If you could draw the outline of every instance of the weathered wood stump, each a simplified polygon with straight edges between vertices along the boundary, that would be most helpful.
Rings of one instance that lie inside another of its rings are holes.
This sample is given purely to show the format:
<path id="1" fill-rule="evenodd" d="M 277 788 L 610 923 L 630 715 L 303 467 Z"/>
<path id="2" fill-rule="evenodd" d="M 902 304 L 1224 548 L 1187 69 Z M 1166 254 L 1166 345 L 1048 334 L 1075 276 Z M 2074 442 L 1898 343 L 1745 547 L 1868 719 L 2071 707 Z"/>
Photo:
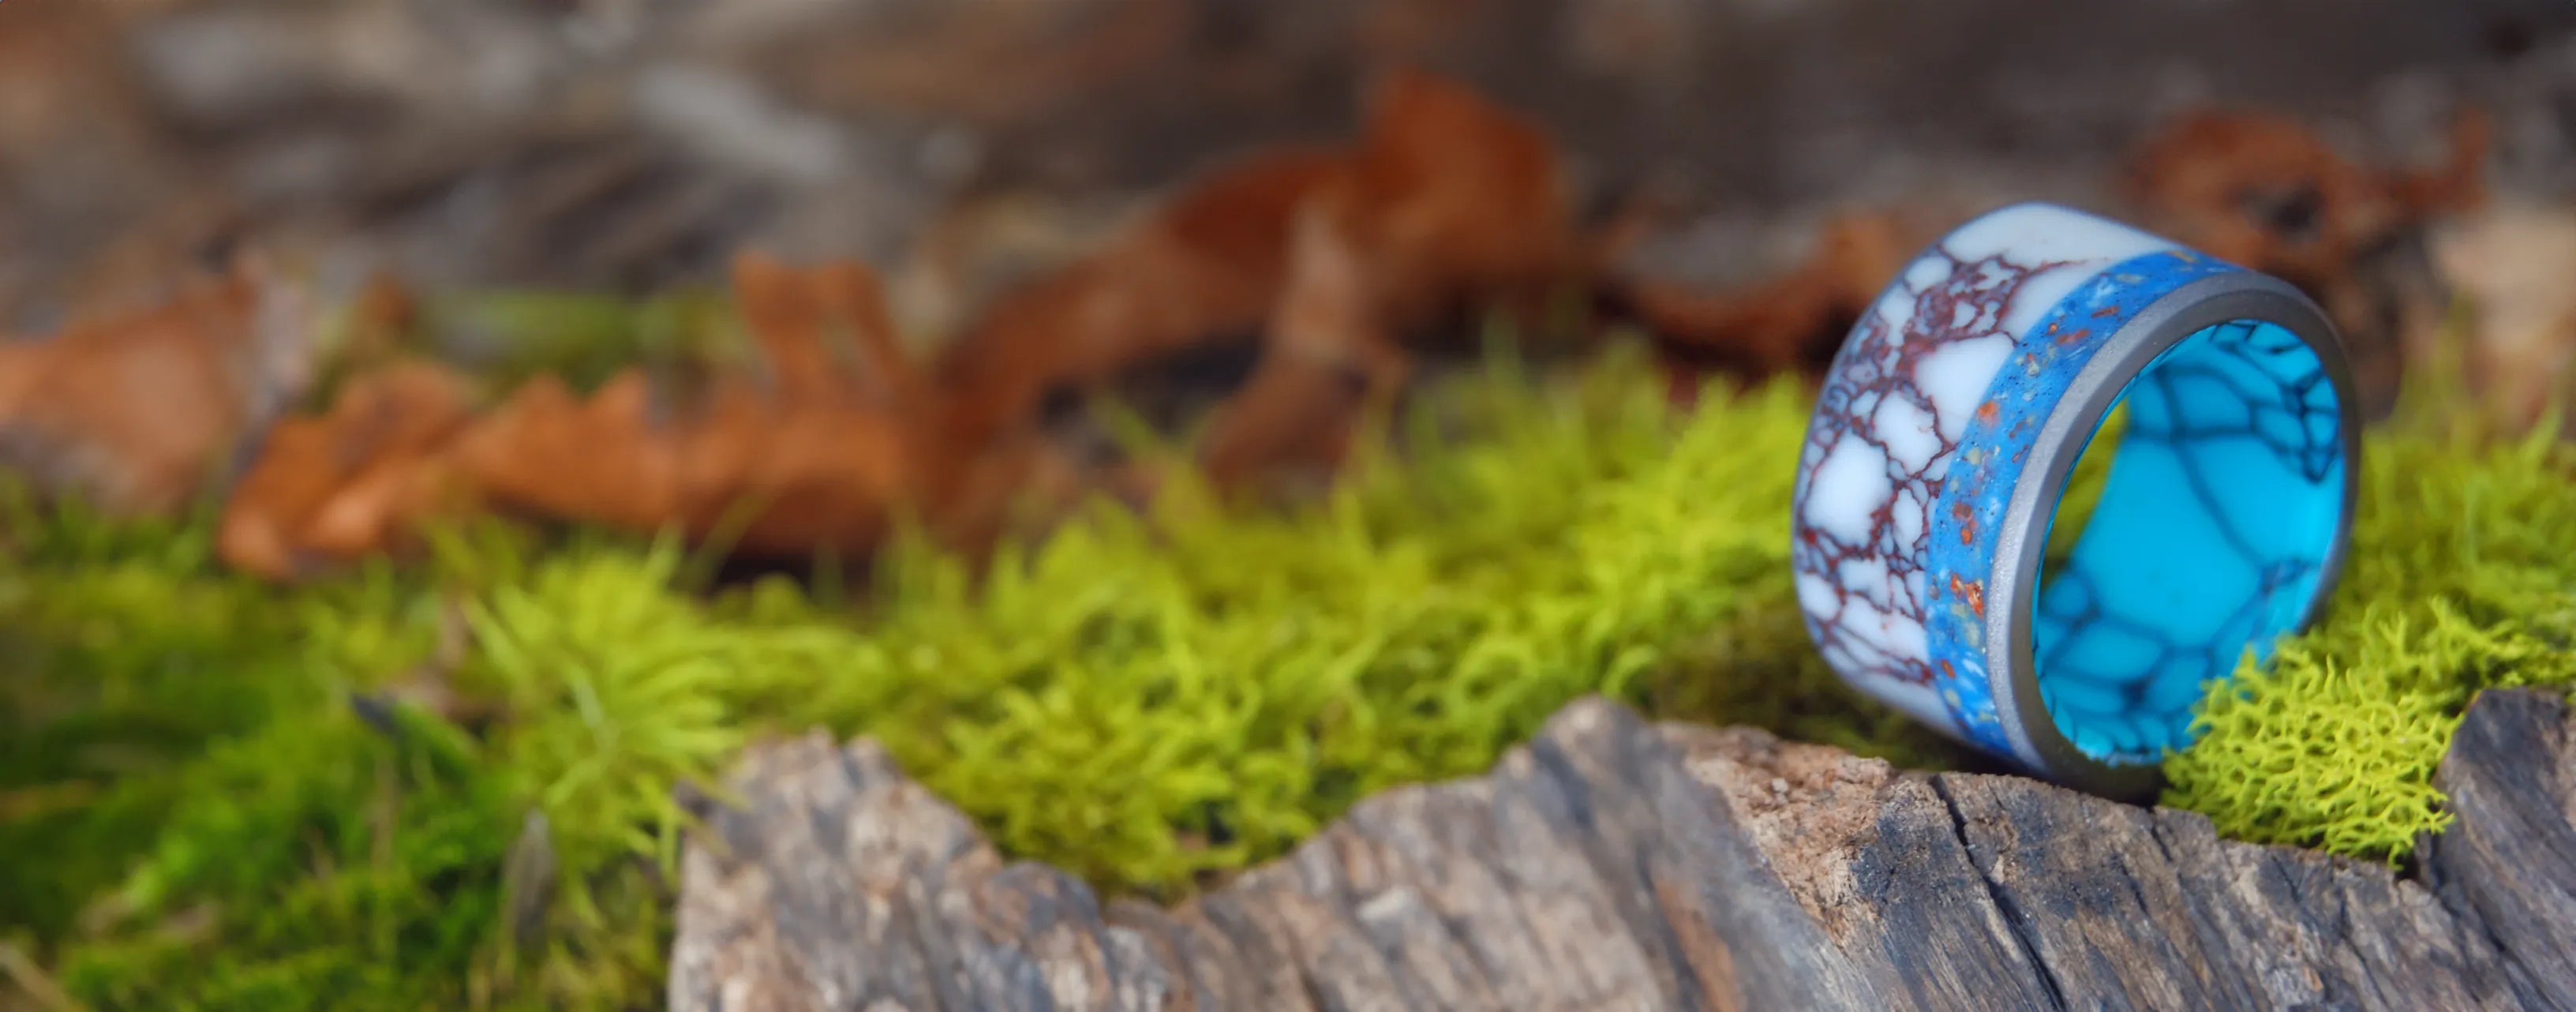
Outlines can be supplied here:
<path id="1" fill-rule="evenodd" d="M 1654 728 L 1605 701 L 1577 702 L 1484 778 L 1387 792 L 1286 857 L 1175 909 L 1098 898 L 1082 883 L 1048 866 L 1003 862 L 960 814 L 902 775 L 877 746 L 808 738 L 759 750 L 736 779 L 742 807 L 717 809 L 687 853 L 669 996 L 679 1010 L 1180 1009 L 2444 1009 L 2576 1007 L 2576 754 L 2560 696 L 2488 692 L 2471 711 L 2440 774 L 2460 822 L 2426 851 L 2422 880 L 2298 850 L 2222 841 L 2198 814 L 2123 806 L 2014 777 L 1917 773 L 1744 729 Z"/>

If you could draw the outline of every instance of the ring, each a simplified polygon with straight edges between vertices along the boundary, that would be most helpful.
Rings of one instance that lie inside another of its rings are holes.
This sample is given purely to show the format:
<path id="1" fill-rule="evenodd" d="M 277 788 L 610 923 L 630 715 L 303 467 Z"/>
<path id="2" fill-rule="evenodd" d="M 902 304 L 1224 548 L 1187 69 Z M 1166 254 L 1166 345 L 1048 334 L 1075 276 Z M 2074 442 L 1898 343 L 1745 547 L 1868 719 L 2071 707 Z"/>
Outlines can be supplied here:
<path id="1" fill-rule="evenodd" d="M 2162 755 L 2190 744 L 2193 708 L 2208 686 L 2316 618 L 2344 562 L 2359 465 L 2357 402 L 2342 344 L 2321 311 L 2293 286 L 2117 223 L 2054 205 L 2021 203 L 1961 225 L 1910 262 L 1853 328 L 1828 371 L 1802 448 L 1793 507 L 1792 555 L 1800 609 L 1819 652 L 1846 682 L 1965 742 L 2055 781 L 2113 796 L 2143 796 L 2159 784 Z M 2060 560 L 2046 552 L 2070 474 L 2116 407 L 2124 416 L 2097 502 Z"/>

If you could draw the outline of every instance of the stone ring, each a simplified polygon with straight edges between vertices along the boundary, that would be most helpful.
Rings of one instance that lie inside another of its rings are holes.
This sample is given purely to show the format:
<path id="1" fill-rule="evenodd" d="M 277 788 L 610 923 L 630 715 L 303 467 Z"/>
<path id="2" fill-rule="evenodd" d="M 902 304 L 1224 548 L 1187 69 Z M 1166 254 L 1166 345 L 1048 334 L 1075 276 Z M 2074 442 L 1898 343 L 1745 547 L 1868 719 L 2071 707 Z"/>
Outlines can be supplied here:
<path id="1" fill-rule="evenodd" d="M 2162 756 L 2191 742 L 2193 709 L 2208 687 L 2315 618 L 2345 560 L 2359 464 L 2357 400 L 2341 342 L 2319 309 L 2289 284 L 2101 218 L 2042 203 L 1995 210 L 1955 230 L 1910 262 L 1851 331 L 1826 376 L 1803 446 L 1795 486 L 1792 552 L 1798 600 L 1821 655 L 1848 683 L 1961 740 L 2048 778 L 2110 796 L 2139 797 L 2156 788 Z M 2109 468 L 2089 518 L 2056 540 L 2073 546 L 2052 559 L 2052 529 L 2074 468 L 2116 407 L 2124 417 Z"/>

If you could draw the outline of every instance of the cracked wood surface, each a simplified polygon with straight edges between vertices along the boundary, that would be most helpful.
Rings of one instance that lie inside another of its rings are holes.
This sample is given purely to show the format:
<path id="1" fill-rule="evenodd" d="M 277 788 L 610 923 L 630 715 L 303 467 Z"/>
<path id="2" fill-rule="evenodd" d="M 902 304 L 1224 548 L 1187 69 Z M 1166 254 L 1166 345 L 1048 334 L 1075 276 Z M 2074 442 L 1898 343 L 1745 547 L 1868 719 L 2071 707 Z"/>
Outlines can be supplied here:
<path id="1" fill-rule="evenodd" d="M 687 850 L 669 996 L 679 1010 L 1184 1009 L 2576 1009 L 2576 760 L 2559 696 L 2494 691 L 2474 706 L 2440 775 L 2460 822 L 2426 851 L 2424 881 L 2296 850 L 2222 841 L 2197 814 L 2118 805 L 2015 777 L 1917 773 L 1744 729 L 1653 727 L 1598 699 L 1575 703 L 1483 778 L 1392 791 L 1367 801 L 1294 853 L 1176 908 L 1100 899 L 1080 881 L 1047 866 L 1003 861 L 960 814 L 905 777 L 876 745 L 809 737 L 756 751 L 734 782 L 739 807 L 701 806 L 709 823 Z"/>
<path id="2" fill-rule="evenodd" d="M 2478 926 L 2487 942 L 2525 972 L 2537 996 L 2532 1006 L 2576 1010 L 2576 820 L 2576 751 L 2571 751 L 2570 718 L 2564 696 L 2529 692 L 2490 692 L 2481 697 L 2458 732 L 2434 782 L 2446 793 L 2457 822 L 2427 847 L 2426 876 L 2467 923 Z"/>

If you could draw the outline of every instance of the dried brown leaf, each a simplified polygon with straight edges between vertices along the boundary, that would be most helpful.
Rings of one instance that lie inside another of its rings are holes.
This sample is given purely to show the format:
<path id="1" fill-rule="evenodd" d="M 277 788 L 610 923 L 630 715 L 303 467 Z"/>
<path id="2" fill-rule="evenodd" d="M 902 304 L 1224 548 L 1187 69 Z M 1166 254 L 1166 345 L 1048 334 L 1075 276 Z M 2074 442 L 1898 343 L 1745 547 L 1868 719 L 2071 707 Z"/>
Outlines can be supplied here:
<path id="1" fill-rule="evenodd" d="M 760 554 L 802 554 L 825 548 L 848 555 L 872 550 L 885 535 L 894 509 L 915 496 L 908 433 L 894 414 L 866 407 L 781 405 L 739 385 L 719 386 L 706 410 L 676 434 L 679 457 L 678 514 L 690 535 L 703 537 L 720 532 L 738 509 L 746 512 L 737 545 Z"/>
<path id="2" fill-rule="evenodd" d="M 1393 400 L 1411 371 L 1405 339 L 1422 328 L 1476 307 L 1515 311 L 1532 327 L 1546 299 L 1583 274 L 1584 250 L 1575 237 L 1563 167 L 1553 145 L 1538 127 L 1456 84 L 1421 73 L 1398 72 L 1381 84 L 1362 143 L 1299 207 L 1290 233 L 1285 285 L 1268 315 L 1264 357 L 1249 385 L 1218 415 L 1209 434 L 1206 457 L 1211 476 L 1221 484 L 1239 485 L 1266 471 L 1329 467 L 1340 461 L 1354 422 Z"/>
<path id="3" fill-rule="evenodd" d="M 1320 150 L 1292 149 L 1267 154 L 1214 172 L 1158 213 L 1093 256 L 1007 295 L 944 352 L 937 374 L 948 405 L 948 432 L 964 445 L 978 445 L 1031 424 L 1048 392 L 1099 384 L 1137 364 L 1211 340 L 1249 340 L 1277 300 L 1284 275 L 1291 219 L 1299 204 L 1338 168 L 1337 156 Z"/>
<path id="4" fill-rule="evenodd" d="M 2259 114 L 2208 112 L 2182 117 L 2140 149 L 2129 168 L 2128 191 L 2150 226 L 2207 252 L 2295 283 L 2323 306 L 2342 332 L 2356 372 L 2362 412 L 2374 418 L 2392 406 L 2408 361 L 2419 357 L 2447 302 L 2421 252 L 2425 229 L 2437 217 L 2475 209 L 2486 200 L 2481 178 L 2492 124 L 2484 113 L 2472 110 L 2455 119 L 2447 164 L 2429 171 L 2386 170 L 2354 163 L 2337 153 L 2318 135 L 2289 118 Z"/>
<path id="5" fill-rule="evenodd" d="M 1421 73 L 1398 72 L 1377 88 L 1363 137 L 1346 152 L 1291 148 L 1245 162 L 1210 177 L 1106 249 L 1002 302 L 949 351 L 940 373 L 949 403 L 947 435 L 966 448 L 1009 439 L 1030 427 L 1049 393 L 1097 388 L 1126 371 L 1197 347 L 1260 340 L 1262 363 L 1238 403 L 1220 411 L 1207 448 L 1210 467 L 1229 484 L 1275 465 L 1330 464 L 1357 416 L 1391 398 L 1408 375 L 1406 337 L 1467 309 L 1499 306 L 1533 310 L 1584 271 L 1557 151 L 1539 128 L 1458 85 Z M 1354 385 L 1351 396 L 1309 397 L 1301 393 Z"/>
<path id="6" fill-rule="evenodd" d="M 675 527 L 692 538 L 730 538 L 733 547 L 763 555 L 869 551 L 884 537 L 895 510 L 934 485 L 915 446 L 920 382 L 897 346 L 873 275 L 851 264 L 795 269 L 756 254 L 739 258 L 734 269 L 738 304 L 777 382 L 765 386 L 743 376 L 720 377 L 689 404 L 661 405 L 644 373 L 630 368 L 584 399 L 549 378 L 525 386 L 463 437 L 458 453 L 474 484 L 496 503 L 518 510 L 639 531 Z"/>
<path id="7" fill-rule="evenodd" d="M 441 368 L 399 364 L 354 379 L 326 415 L 284 420 L 271 431 L 255 467 L 228 506 L 220 544 L 227 560 L 248 570 L 284 579 L 363 554 L 400 549 L 428 522 L 476 507 L 648 533 L 669 529 L 757 553 L 866 552 L 883 539 L 894 510 L 928 488 L 914 447 L 919 381 L 897 350 L 872 274 L 849 264 L 800 269 L 748 254 L 735 269 L 740 306 L 775 382 L 746 375 L 717 376 L 690 399 L 664 398 L 641 369 L 626 369 L 585 397 L 552 376 L 539 376 L 481 415 L 471 413 L 466 383 Z"/>
<path id="8" fill-rule="evenodd" d="M 164 513 L 177 509 L 216 475 L 245 430 L 295 377 L 278 353 L 304 344 L 306 320 L 297 294 L 251 270 L 189 291 L 162 306 L 74 325 L 48 340 L 0 342 L 0 467 L 31 478 L 40 489 L 83 496 L 112 511 L 127 514 Z"/>
<path id="9" fill-rule="evenodd" d="M 1802 265 L 1780 275 L 1731 290 L 1701 291 L 1667 283 L 1640 281 L 1625 285 L 1627 300 L 1671 356 L 1694 367 L 1722 369 L 1751 376 L 1822 367 L 1921 238 L 1890 213 L 1869 212 L 1842 215 L 1825 224 L 1814 252 Z"/>
<path id="10" fill-rule="evenodd" d="M 473 485 L 496 505 L 538 515 L 581 519 L 629 530 L 653 530 L 680 514 L 680 455 L 676 438 L 653 417 L 653 390 L 644 372 L 630 368 L 619 373 L 586 398 L 552 376 L 541 376 L 513 392 L 500 406 L 474 423 L 455 448 L 457 459 Z"/>
<path id="11" fill-rule="evenodd" d="M 352 380 L 325 415 L 284 419 L 271 427 L 252 466 L 227 501 L 218 532 L 218 552 L 231 565 L 274 579 L 288 579 L 372 552 L 398 548 L 424 522 L 465 508 L 471 496 L 459 483 L 445 454 L 470 419 L 470 385 L 445 368 L 421 363 L 400 363 Z"/>
<path id="12" fill-rule="evenodd" d="M 2450 163 L 2433 172 L 2387 172 L 2355 164 L 2339 154 L 2311 129 L 2284 116 L 2237 112 L 2202 112 L 2179 118 L 2143 145 L 2130 164 L 2127 190 L 2159 229 L 2218 257 L 2315 287 L 2349 270 L 2357 257 L 2402 229 L 2414 226 L 2436 213 L 2475 207 L 2484 197 L 2479 182 L 2490 129 L 2486 115 L 2472 112 L 2456 121 Z"/>
<path id="13" fill-rule="evenodd" d="M 1142 364 L 1216 343 L 1259 344 L 1264 362 L 1220 419 L 1209 457 L 1226 480 L 1339 461 L 1354 420 L 1392 399 L 1410 370 L 1406 337 L 1463 309 L 1529 304 L 1588 269 L 1566 205 L 1564 173 L 1552 144 L 1533 126 L 1456 85 L 1418 74 L 1394 74 L 1378 92 L 1364 138 L 1348 151 L 1294 148 L 1271 152 L 1215 173 L 1094 255 L 1001 301 L 925 375 L 901 351 L 875 275 L 850 264 L 797 268 L 749 251 L 732 265 L 738 305 L 767 370 L 712 378 L 686 397 L 664 396 L 641 371 L 628 370 L 585 397 L 550 377 L 529 383 L 477 418 L 451 403 L 416 409 L 424 431 L 361 438 L 370 399 L 406 403 L 397 379 L 356 387 L 330 415 L 281 425 L 228 530 L 227 554 L 249 568 L 280 575 L 402 542 L 412 525 L 465 504 L 641 531 L 671 528 L 753 553 L 865 552 L 881 542 L 899 513 L 914 509 L 949 543 L 972 550 L 1018 524 L 1053 516 L 1089 489 L 1148 495 L 1151 474 L 1088 471 L 1035 424 L 1049 394 L 1103 385 Z M 405 301 L 381 292 L 375 314 L 398 330 Z M 356 462 L 343 453 L 353 443 L 372 447 Z"/>
<path id="14" fill-rule="evenodd" d="M 1552 142 L 1537 125 L 1454 82 L 1412 71 L 1391 74 L 1379 88 L 1366 133 L 1348 171 L 1317 197 L 1309 212 L 1324 219 L 1367 256 L 1376 271 L 1375 288 L 1389 318 L 1411 327 L 1433 314 L 1483 299 L 1525 295 L 1565 279 L 1579 264 L 1564 167 Z"/>
<path id="15" fill-rule="evenodd" d="M 758 252 L 745 252 L 734 260 L 733 281 L 738 308 L 752 336 L 760 346 L 784 402 L 820 405 L 857 399 L 887 406 L 920 393 L 914 370 L 899 348 L 875 275 L 851 263 L 828 264 L 802 271 Z"/>

